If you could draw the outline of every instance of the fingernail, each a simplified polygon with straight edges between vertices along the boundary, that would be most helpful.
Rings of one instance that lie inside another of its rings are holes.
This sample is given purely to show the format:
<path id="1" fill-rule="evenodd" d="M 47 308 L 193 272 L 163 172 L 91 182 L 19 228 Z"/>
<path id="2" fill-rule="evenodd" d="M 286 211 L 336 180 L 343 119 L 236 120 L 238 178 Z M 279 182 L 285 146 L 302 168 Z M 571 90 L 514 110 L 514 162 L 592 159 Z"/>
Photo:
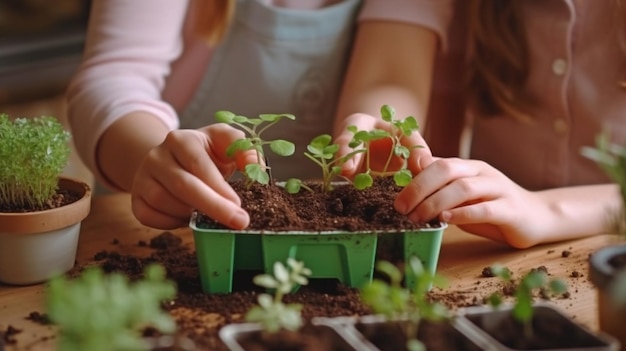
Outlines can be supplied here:
<path id="1" fill-rule="evenodd" d="M 228 225 L 230 228 L 237 229 L 243 229 L 247 227 L 249 223 L 249 216 L 246 212 L 242 210 L 243 211 L 238 211 L 234 213 L 232 217 L 231 217 Z"/>
<path id="2" fill-rule="evenodd" d="M 394 208 L 401 214 L 406 215 L 408 212 L 408 207 L 407 203 L 401 200 L 396 199 L 396 200 L 394 203 Z"/>
<path id="3" fill-rule="evenodd" d="M 450 212 L 449 211 L 445 211 L 441 213 L 440 218 L 441 221 L 446 222 L 450 220 L 452 216 Z"/>

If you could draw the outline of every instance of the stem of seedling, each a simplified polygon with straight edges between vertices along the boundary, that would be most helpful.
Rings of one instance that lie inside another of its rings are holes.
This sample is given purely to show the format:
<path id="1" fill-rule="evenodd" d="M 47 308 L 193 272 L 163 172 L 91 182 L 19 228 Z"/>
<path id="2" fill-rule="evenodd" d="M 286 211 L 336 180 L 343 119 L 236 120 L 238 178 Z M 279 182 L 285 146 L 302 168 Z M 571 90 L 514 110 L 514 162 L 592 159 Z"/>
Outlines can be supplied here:
<path id="1" fill-rule="evenodd" d="M 269 172 L 269 165 L 263 149 L 264 145 L 268 145 L 273 152 L 281 156 L 291 156 L 295 151 L 295 145 L 288 141 L 280 139 L 269 141 L 262 140 L 261 136 L 265 131 L 277 123 L 280 119 L 285 118 L 295 120 L 295 116 L 290 114 L 262 114 L 257 118 L 250 118 L 235 114 L 229 111 L 218 111 L 215 115 L 216 121 L 236 126 L 240 128 L 249 135 L 249 137 L 237 140 L 227 148 L 226 152 L 228 157 L 233 157 L 237 151 L 255 150 L 257 157 L 257 164 L 247 164 L 245 168 L 245 173 L 249 181 L 248 186 L 254 181 L 263 184 L 268 184 L 271 180 L 271 176 Z M 265 168 L 260 165 L 264 159 L 266 161 Z"/>

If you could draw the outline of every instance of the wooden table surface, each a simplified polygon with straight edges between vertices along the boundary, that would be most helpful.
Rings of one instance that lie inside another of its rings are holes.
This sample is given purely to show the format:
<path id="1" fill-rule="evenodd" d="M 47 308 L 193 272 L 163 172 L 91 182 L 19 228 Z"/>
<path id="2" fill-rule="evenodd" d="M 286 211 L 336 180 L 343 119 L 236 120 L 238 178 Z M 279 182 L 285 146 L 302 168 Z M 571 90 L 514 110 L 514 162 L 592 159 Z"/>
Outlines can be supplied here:
<path id="1" fill-rule="evenodd" d="M 482 283 L 480 276 L 483 268 L 498 262 L 508 267 L 516 274 L 520 275 L 532 268 L 545 266 L 551 276 L 563 278 L 567 283 L 571 294 L 569 298 L 552 300 L 567 314 L 571 316 L 577 321 L 593 330 L 597 330 L 598 324 L 596 313 L 596 291 L 588 280 L 588 256 L 599 248 L 611 244 L 614 237 L 610 235 L 604 235 L 554 244 L 544 245 L 524 250 L 518 250 L 484 239 L 466 233 L 454 226 L 450 226 L 444 233 L 444 241 L 441 251 L 438 272 L 449 279 L 450 285 L 446 290 L 477 296 L 485 296 L 485 291 L 490 286 Z M 134 254 L 143 249 L 136 244 L 140 240 L 148 241 L 163 231 L 146 227 L 137 222 L 131 213 L 129 195 L 117 194 L 94 198 L 91 213 L 82 224 L 77 260 L 80 265 L 89 262 L 96 253 L 104 249 L 118 251 L 124 254 Z M 23 331 L 16 335 L 17 343 L 7 350 L 54 350 L 54 328 L 50 326 L 43 326 L 26 319 L 32 311 L 44 313 L 43 304 L 44 285 L 17 287 L 0 284 L 0 330 L 5 331 L 9 325 Z M 182 237 L 185 244 L 194 245 L 190 229 L 183 228 L 172 232 Z M 110 245 L 113 239 L 120 240 L 118 245 Z M 564 255 L 564 251 L 571 254 Z"/>

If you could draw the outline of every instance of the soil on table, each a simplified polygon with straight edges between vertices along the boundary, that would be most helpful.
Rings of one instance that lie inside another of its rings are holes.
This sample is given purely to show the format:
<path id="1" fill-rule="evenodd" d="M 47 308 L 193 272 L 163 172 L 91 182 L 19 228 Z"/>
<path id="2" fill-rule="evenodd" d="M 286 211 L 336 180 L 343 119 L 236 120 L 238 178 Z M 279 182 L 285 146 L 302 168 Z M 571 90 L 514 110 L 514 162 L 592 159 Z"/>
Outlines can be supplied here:
<path id="1" fill-rule="evenodd" d="M 168 277 L 176 283 L 178 288 L 177 298 L 162 305 L 177 321 L 179 333 L 192 339 L 200 350 L 228 350 L 219 339 L 218 332 L 221 327 L 230 323 L 242 322 L 246 312 L 257 303 L 257 295 L 263 290 L 252 284 L 252 278 L 261 271 L 238 271 L 234 273 L 233 293 L 224 294 L 207 294 L 202 291 L 196 254 L 192 246 L 183 245 L 181 238 L 169 232 L 164 232 L 148 242 L 141 241 L 136 244 L 151 251 L 148 256 L 124 255 L 114 251 L 102 251 L 96 254 L 89 265 L 97 265 L 107 272 L 121 272 L 135 280 L 142 276 L 145 266 L 152 263 L 160 263 L 167 271 Z M 254 187 L 246 190 L 243 182 L 233 184 L 242 187 L 241 192 L 242 202 L 251 215 L 251 228 L 279 227 L 285 229 L 305 229 L 317 231 L 335 229 L 338 223 L 342 229 L 367 230 L 367 223 L 376 223 L 376 229 L 415 228 L 421 226 L 411 222 L 393 210 L 392 202 L 399 189 L 392 183 L 378 183 L 373 188 L 350 195 L 350 189 L 337 189 L 338 198 L 333 198 L 327 194 L 317 199 L 305 189 L 301 193 L 304 206 L 292 213 L 287 209 L 296 208 L 293 198 L 285 200 L 285 193 L 273 187 L 270 195 L 265 194 Z M 300 288 L 296 293 L 285 295 L 285 303 L 298 303 L 303 305 L 302 313 L 305 320 L 309 321 L 312 317 L 359 316 L 371 314 L 371 310 L 361 302 L 358 290 L 348 287 L 333 279 L 311 279 L 309 284 Z M 482 304 L 485 297 L 476 297 L 480 294 L 451 293 L 433 288 L 429 296 L 431 300 L 442 302 L 451 309 Z M 399 263 L 401 251 L 391 247 L 379 246 L 377 258 Z M 68 275 L 78 275 L 87 265 L 75 267 Z M 477 290 L 485 289 L 485 284 L 479 285 L 481 272 L 477 272 Z M 255 208 L 252 204 L 260 198 L 264 203 Z M 349 218 L 360 214 L 368 220 Z M 437 220 L 424 225 L 438 226 Z M 120 244 L 116 238 L 111 243 L 114 247 Z M 218 226 L 215 222 L 206 222 L 211 225 Z M 315 214 L 321 215 L 319 219 L 314 219 Z M 330 208 L 331 212 L 324 212 L 326 208 Z"/>

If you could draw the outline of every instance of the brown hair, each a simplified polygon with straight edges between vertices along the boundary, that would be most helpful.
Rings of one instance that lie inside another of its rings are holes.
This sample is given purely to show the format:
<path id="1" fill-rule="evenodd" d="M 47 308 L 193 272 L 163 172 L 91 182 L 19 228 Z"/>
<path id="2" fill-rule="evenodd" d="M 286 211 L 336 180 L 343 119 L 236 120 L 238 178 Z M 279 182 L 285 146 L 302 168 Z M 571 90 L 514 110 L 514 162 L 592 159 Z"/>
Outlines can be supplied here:
<path id="1" fill-rule="evenodd" d="M 205 39 L 212 46 L 218 43 L 224 37 L 234 13 L 236 0 L 194 0 L 193 15 L 195 33 Z"/>
<path id="2" fill-rule="evenodd" d="M 468 47 L 469 61 L 467 87 L 468 105 L 478 116 L 491 116 L 505 113 L 521 120 L 530 120 L 525 111 L 525 107 L 530 101 L 530 97 L 525 94 L 523 88 L 528 76 L 528 49 L 520 7 L 523 0 L 471 0 L 468 9 L 469 23 Z"/>

